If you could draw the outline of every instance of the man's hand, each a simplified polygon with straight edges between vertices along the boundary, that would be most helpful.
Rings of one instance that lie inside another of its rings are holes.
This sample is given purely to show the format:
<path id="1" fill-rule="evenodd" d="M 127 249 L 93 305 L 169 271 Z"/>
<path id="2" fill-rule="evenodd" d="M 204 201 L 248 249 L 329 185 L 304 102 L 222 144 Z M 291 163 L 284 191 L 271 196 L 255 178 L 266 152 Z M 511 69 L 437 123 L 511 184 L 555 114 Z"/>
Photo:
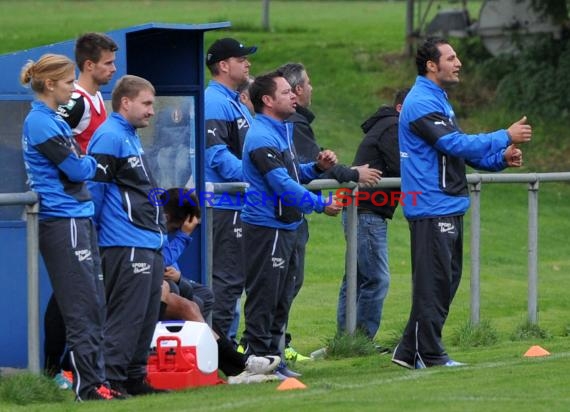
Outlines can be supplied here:
<path id="1" fill-rule="evenodd" d="M 190 235 L 194 230 L 199 223 L 200 225 L 200 220 L 196 216 L 192 217 L 188 216 L 185 220 L 180 228 L 181 231 L 188 235 Z"/>
<path id="2" fill-rule="evenodd" d="M 530 142 L 532 135 L 532 130 L 531 126 L 527 122 L 527 117 L 523 116 L 520 120 L 514 123 L 509 127 L 507 131 L 511 139 L 511 143 L 521 143 Z"/>
<path id="3" fill-rule="evenodd" d="M 339 203 L 333 201 L 333 203 L 329 205 L 325 206 L 324 211 L 325 214 L 329 216 L 337 216 L 342 210 L 342 205 L 339 205 Z"/>
<path id="4" fill-rule="evenodd" d="M 381 170 L 374 169 L 369 167 L 369 164 L 364 164 L 366 165 L 351 167 L 359 172 L 359 176 L 358 183 L 362 186 L 373 186 L 377 184 L 381 180 L 382 174 Z"/>
<path id="5" fill-rule="evenodd" d="M 318 154 L 317 159 L 317 165 L 320 170 L 325 171 L 337 164 L 337 159 L 336 154 L 332 151 L 327 149 L 327 150 L 322 151 Z"/>
<path id="6" fill-rule="evenodd" d="M 522 152 L 515 144 L 508 146 L 504 154 L 505 160 L 509 168 L 510 167 L 521 167 L 523 163 L 522 156 Z"/>
<path id="7" fill-rule="evenodd" d="M 170 266 L 166 268 L 165 267 L 164 278 L 166 280 L 171 280 L 175 282 L 175 283 L 179 283 L 180 278 L 182 273 L 174 268 L 175 267 Z"/>

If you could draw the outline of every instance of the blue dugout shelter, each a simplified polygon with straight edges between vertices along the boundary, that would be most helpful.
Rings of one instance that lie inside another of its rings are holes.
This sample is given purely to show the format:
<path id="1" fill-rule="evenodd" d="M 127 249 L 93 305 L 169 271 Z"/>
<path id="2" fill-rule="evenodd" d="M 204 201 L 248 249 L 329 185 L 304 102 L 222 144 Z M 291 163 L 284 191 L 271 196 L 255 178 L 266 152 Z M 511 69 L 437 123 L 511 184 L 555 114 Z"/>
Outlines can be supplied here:
<path id="1" fill-rule="evenodd" d="M 204 97 L 204 32 L 229 27 L 229 22 L 193 25 L 150 23 L 108 32 L 118 45 L 115 80 L 126 74 L 138 75 L 147 79 L 155 86 L 157 94 L 154 119 L 150 127 L 138 130 L 147 155 L 152 164 L 153 173 L 161 188 L 193 186 L 199 191 L 204 191 Z M 0 248 L 0 366 L 23 367 L 27 366 L 27 300 L 26 227 L 24 206 L 2 206 L 0 210 L 0 236 L 2 240 Z M 21 147 L 21 128 L 34 94 L 19 83 L 20 70 L 28 59 L 36 60 L 45 53 L 65 54 L 73 59 L 75 39 L 68 41 L 2 55 L 0 55 L 0 116 L 0 193 L 18 193 L 28 191 Z M 201 282 L 206 280 L 205 221 L 194 236 L 192 247 L 183 255 L 180 266 L 184 275 Z M 48 277 L 40 258 L 40 320 L 51 293 Z M 101 89 L 105 102 L 110 104 L 113 81 Z"/>

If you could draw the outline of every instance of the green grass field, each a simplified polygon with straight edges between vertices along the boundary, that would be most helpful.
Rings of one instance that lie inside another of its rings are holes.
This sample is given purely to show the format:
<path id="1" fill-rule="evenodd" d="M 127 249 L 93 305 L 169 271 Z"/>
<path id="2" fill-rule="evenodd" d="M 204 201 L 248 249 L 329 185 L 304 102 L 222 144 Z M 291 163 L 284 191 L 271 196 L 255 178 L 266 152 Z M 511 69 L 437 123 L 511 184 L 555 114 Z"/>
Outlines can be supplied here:
<path id="1" fill-rule="evenodd" d="M 352 357 L 339 360 L 323 360 L 295 365 L 309 389 L 279 393 L 275 383 L 203 388 L 109 404 L 91 403 L 76 406 L 68 392 L 63 402 L 15 404 L 11 399 L 6 377 L 0 380 L 0 411 L 70 411 L 74 410 L 143 411 L 295 410 L 446 411 L 570 411 L 566 373 L 570 365 L 570 298 L 570 262 L 567 239 L 570 229 L 570 192 L 567 184 L 547 183 L 540 185 L 539 248 L 539 324 L 547 337 L 512 340 L 527 319 L 527 186 L 519 184 L 485 185 L 482 192 L 481 319 L 490 323 L 499 338 L 493 346 L 470 347 L 454 343 L 469 319 L 469 214 L 466 218 L 464 276 L 444 331 L 444 339 L 451 356 L 470 365 L 455 369 L 435 368 L 424 371 L 408 371 L 391 364 L 387 356 Z M 152 21 L 194 23 L 231 20 L 234 28 L 228 32 L 208 32 L 206 42 L 228 35 L 261 47 L 252 59 L 254 75 L 289 61 L 302 61 L 309 69 L 314 89 L 315 130 L 321 144 L 336 150 L 345 164 L 350 162 L 361 136 L 358 125 L 381 104 L 389 101 L 394 90 L 412 83 L 414 74 L 412 62 L 403 58 L 405 2 L 355 1 L 308 2 L 304 1 L 271 1 L 272 32 L 261 32 L 261 1 L 97 1 L 0 1 L 0 54 L 72 38 L 85 31 L 106 31 Z M 290 327 L 296 349 L 305 354 L 323 346 L 335 333 L 336 300 L 344 263 L 344 243 L 340 219 L 310 215 L 311 237 L 308 249 L 305 284 L 292 309 Z M 377 342 L 394 342 L 406 322 L 410 304 L 409 231 L 399 209 L 389 227 L 389 241 L 392 281 Z M 537 124 L 534 140 L 525 152 L 525 172 L 540 170 L 563 171 L 568 164 L 561 151 L 565 144 L 556 140 L 564 124 Z M 472 110 L 460 121 L 467 132 L 504 127 L 521 116 L 502 108 L 490 107 Z M 540 345 L 552 353 L 550 357 L 530 359 L 522 356 L 531 345 Z"/>

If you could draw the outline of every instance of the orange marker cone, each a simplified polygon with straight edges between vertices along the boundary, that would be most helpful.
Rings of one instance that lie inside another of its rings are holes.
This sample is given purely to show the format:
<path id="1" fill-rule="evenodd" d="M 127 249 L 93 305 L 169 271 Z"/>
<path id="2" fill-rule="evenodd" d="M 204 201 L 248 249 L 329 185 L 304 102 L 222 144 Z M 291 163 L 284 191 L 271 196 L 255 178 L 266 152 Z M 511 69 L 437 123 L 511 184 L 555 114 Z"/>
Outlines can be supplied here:
<path id="1" fill-rule="evenodd" d="M 524 355 L 526 357 L 541 357 L 550 355 L 550 352 L 537 345 L 533 345 L 535 346 L 530 347 Z"/>
<path id="2" fill-rule="evenodd" d="M 280 391 L 286 390 L 301 389 L 305 389 L 308 387 L 296 378 L 286 378 L 277 388 L 277 390 L 282 390 Z"/>

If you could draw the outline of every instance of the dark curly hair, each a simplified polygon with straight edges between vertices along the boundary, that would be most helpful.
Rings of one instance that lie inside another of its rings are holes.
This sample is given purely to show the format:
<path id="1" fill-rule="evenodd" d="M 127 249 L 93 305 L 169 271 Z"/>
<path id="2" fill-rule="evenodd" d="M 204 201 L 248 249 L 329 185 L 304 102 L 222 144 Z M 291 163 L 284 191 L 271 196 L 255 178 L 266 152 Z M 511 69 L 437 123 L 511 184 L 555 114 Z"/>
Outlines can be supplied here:
<path id="1" fill-rule="evenodd" d="M 201 216 L 201 211 L 198 198 L 193 190 L 182 188 L 171 188 L 161 194 L 161 198 L 165 215 L 167 220 L 167 228 L 170 233 L 179 229 L 187 218 L 195 217 L 200 218 Z"/>

